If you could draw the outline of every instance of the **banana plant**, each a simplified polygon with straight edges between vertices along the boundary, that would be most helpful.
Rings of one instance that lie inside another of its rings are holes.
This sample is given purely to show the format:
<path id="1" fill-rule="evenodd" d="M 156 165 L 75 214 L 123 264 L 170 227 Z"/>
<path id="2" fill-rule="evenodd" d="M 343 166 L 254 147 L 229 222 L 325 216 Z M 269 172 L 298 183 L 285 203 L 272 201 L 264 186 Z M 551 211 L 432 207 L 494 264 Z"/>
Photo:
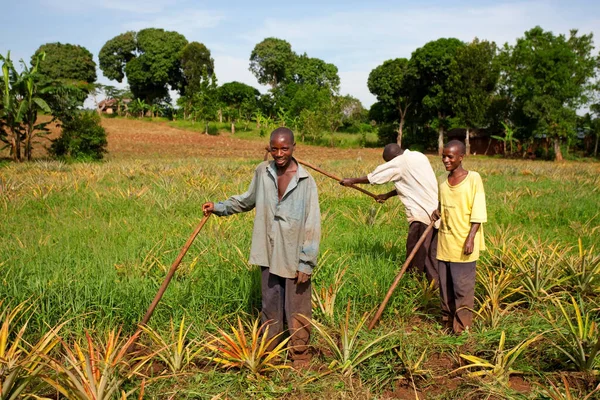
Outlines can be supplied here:
<path id="1" fill-rule="evenodd" d="M 513 146 L 519 143 L 518 139 L 514 138 L 514 130 L 507 124 L 501 121 L 505 133 L 504 137 L 500 136 L 492 135 L 491 137 L 502 142 L 503 142 L 503 151 L 505 156 L 513 154 Z M 509 153 L 506 151 L 509 150 Z"/>
<path id="2" fill-rule="evenodd" d="M 257 130 L 261 128 L 261 123 L 264 117 L 260 110 L 258 110 L 253 113 L 253 117 L 256 123 Z"/>
<path id="3" fill-rule="evenodd" d="M 148 104 L 142 99 L 137 98 L 131 102 L 129 107 L 130 107 L 132 114 L 139 114 L 140 118 L 143 118 L 145 112 L 148 108 Z"/>
<path id="4" fill-rule="evenodd" d="M 147 109 L 150 113 L 152 118 L 157 117 L 160 110 L 160 107 L 156 104 L 149 104 L 151 105 L 147 105 Z"/>
<path id="5" fill-rule="evenodd" d="M 33 138 L 43 132 L 48 132 L 46 126 L 49 122 L 37 123 L 38 112 L 43 111 L 51 114 L 51 109 L 41 95 L 48 89 L 39 78 L 38 69 L 40 61 L 44 61 L 45 53 L 40 53 L 36 58 L 34 64 L 31 68 L 21 59 L 23 71 L 19 73 L 15 68 L 8 52 L 6 57 L 0 55 L 0 59 L 3 63 L 2 68 L 2 98 L 3 110 L 1 115 L 0 130 L 2 131 L 0 137 L 11 149 L 11 153 L 15 161 L 23 161 L 22 145 L 24 145 L 24 157 L 31 161 Z"/>
<path id="6" fill-rule="evenodd" d="M 283 108 L 279 108 L 279 110 L 277 113 L 277 123 L 281 126 L 288 126 L 288 122 L 290 118 L 289 112 L 286 112 Z"/>

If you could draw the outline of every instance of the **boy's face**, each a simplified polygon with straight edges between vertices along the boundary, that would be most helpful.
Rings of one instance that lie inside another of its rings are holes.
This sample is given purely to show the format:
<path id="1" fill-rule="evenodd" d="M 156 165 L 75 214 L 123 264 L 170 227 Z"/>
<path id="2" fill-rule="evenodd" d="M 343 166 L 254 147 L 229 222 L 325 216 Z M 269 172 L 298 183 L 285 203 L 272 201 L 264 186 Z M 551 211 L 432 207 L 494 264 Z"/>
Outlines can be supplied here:
<path id="1" fill-rule="evenodd" d="M 457 147 L 453 146 L 452 147 L 444 148 L 442 155 L 442 161 L 445 167 L 446 171 L 453 171 L 458 168 L 461 164 L 465 154 L 461 154 L 460 150 Z"/>
<path id="2" fill-rule="evenodd" d="M 270 152 L 276 164 L 277 168 L 284 169 L 289 165 L 292 159 L 294 148 L 295 150 L 295 143 L 292 143 L 291 138 L 287 135 L 276 135 L 271 138 L 270 144 Z"/>

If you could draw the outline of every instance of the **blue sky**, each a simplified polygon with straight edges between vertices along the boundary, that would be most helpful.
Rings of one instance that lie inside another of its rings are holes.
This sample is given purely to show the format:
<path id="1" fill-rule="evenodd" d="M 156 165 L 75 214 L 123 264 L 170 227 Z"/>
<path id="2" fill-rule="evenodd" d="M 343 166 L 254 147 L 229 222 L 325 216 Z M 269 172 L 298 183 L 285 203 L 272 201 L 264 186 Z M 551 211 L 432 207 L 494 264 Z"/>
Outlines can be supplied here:
<path id="1" fill-rule="evenodd" d="M 106 41 L 125 31 L 153 27 L 175 30 L 185 35 L 188 41 L 201 41 L 212 51 L 219 84 L 235 80 L 247 83 L 265 91 L 248 70 L 250 53 L 256 43 L 267 37 L 273 36 L 288 40 L 295 51 L 333 63 L 338 67 L 341 80 L 341 92 L 358 98 L 368 107 L 375 99 L 368 91 L 366 83 L 369 72 L 387 59 L 410 56 L 413 51 L 427 42 L 442 37 L 455 37 L 468 42 L 476 37 L 495 41 L 499 44 L 512 43 L 527 30 L 537 25 L 557 33 L 567 33 L 571 29 L 578 29 L 582 33 L 594 32 L 597 45 L 596 53 L 600 50 L 600 1 L 486 1 L 472 2 L 452 0 L 444 1 L 374 1 L 308 0 L 300 2 L 270 1 L 232 1 L 214 2 L 182 0 L 0 0 L 0 53 L 5 54 L 10 49 L 13 59 L 25 58 L 26 62 L 41 44 L 55 41 L 83 45 L 92 52 L 96 60 L 99 50 Z M 98 71 L 101 82 L 115 84 L 109 81 Z"/>

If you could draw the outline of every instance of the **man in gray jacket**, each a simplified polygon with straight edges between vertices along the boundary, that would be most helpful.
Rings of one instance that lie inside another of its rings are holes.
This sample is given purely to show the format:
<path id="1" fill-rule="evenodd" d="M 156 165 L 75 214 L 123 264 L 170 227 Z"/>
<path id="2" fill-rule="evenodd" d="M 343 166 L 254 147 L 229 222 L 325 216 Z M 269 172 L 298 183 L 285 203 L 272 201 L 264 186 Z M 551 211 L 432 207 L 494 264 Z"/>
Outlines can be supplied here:
<path id="1" fill-rule="evenodd" d="M 310 360 L 308 348 L 310 325 L 306 319 L 311 317 L 311 275 L 317 259 L 320 240 L 320 213 L 316 183 L 308 173 L 293 157 L 295 144 L 293 132 L 286 128 L 277 128 L 270 135 L 270 152 L 274 161 L 265 161 L 256 168 L 253 179 L 247 192 L 218 203 L 207 202 L 202 206 L 205 214 L 213 213 L 221 217 L 256 209 L 249 263 L 261 266 L 262 307 L 262 321 L 269 324 L 268 339 L 283 333 L 284 315 L 290 332 L 290 355 L 295 367 L 306 366 Z M 271 349 L 277 346 L 274 340 Z"/>

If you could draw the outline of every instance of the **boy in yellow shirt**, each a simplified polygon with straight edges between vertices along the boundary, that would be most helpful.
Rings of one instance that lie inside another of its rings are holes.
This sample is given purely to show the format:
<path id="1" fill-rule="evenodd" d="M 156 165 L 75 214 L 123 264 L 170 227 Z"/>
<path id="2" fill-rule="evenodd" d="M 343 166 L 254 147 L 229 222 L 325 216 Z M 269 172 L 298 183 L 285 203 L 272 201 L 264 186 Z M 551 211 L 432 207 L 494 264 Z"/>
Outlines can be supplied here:
<path id="1" fill-rule="evenodd" d="M 472 325 L 472 310 L 474 306 L 474 292 L 476 276 L 475 267 L 481 250 L 485 249 L 482 223 L 487 222 L 487 216 L 484 190 L 481 178 L 477 172 L 465 170 L 461 165 L 466 152 L 465 146 L 461 141 L 454 140 L 447 143 L 442 154 L 442 161 L 449 175 L 439 186 L 440 213 L 441 223 L 438 235 L 437 253 L 442 313 L 442 320 L 446 329 L 450 329 L 458 335 Z"/>

